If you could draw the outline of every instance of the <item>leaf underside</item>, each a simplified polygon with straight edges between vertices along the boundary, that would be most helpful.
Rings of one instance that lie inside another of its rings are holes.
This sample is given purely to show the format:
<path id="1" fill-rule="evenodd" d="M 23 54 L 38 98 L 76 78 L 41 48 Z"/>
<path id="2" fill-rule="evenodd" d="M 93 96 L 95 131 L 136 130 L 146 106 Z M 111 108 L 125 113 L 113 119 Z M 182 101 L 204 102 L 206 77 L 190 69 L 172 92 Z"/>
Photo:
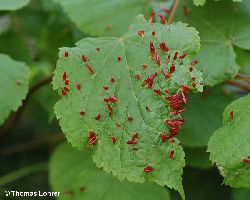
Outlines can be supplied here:
<path id="1" fill-rule="evenodd" d="M 182 185 L 182 169 L 185 165 L 183 150 L 177 139 L 163 142 L 159 134 L 168 134 L 171 128 L 163 121 L 167 120 L 181 119 L 180 113 L 173 116 L 169 101 L 164 98 L 175 94 L 179 96 L 184 86 L 188 86 L 191 91 L 202 91 L 202 74 L 193 65 L 193 69 L 190 73 L 191 56 L 199 51 L 200 44 L 198 34 L 195 30 L 182 23 L 178 23 L 171 25 L 149 24 L 140 14 L 122 38 L 86 38 L 78 42 L 75 48 L 61 48 L 53 82 L 53 86 L 63 98 L 55 106 L 56 116 L 69 142 L 75 147 L 81 149 L 88 145 L 95 149 L 93 158 L 98 167 L 102 167 L 107 172 L 111 172 L 122 180 L 126 178 L 130 181 L 143 183 L 146 179 L 155 182 L 161 186 L 165 185 L 178 191 L 184 196 Z M 155 50 L 161 60 L 160 67 L 150 52 L 150 41 L 154 44 Z M 174 63 L 175 70 L 167 79 L 161 70 L 169 72 Z M 163 52 L 159 47 L 160 42 L 164 42 L 169 48 L 168 52 Z M 146 79 L 156 73 L 151 89 Z M 117 102 L 104 102 L 104 98 L 108 98 L 115 95 Z M 139 30 L 144 30 L 144 36 L 138 34 Z M 184 58 L 179 58 L 184 52 L 188 55 Z M 170 152 L 174 153 L 174 157 L 169 156 Z M 148 171 L 144 169 L 148 167 L 152 169 Z M 69 80 L 69 86 L 64 82 Z M 158 89 L 160 93 L 153 92 Z M 155 31 L 155 37 L 151 34 Z M 66 71 L 67 77 L 63 77 Z M 102 87 L 108 87 L 107 91 Z M 65 88 L 70 92 L 65 92 Z M 84 59 L 80 58 L 84 55 Z"/>
<path id="2" fill-rule="evenodd" d="M 225 110 L 223 116 L 223 122 L 224 126 L 216 130 L 210 140 L 208 144 L 208 152 L 210 152 L 210 160 L 217 165 L 220 172 L 224 178 L 224 183 L 233 187 L 239 187 L 250 188 L 250 164 L 246 162 L 250 161 L 250 136 L 249 132 L 250 110 L 250 95 L 237 100 L 230 104 Z"/>
<path id="3" fill-rule="evenodd" d="M 2 85 L 1 90 L 2 94 L 0 97 L 0 126 L 9 115 L 12 111 L 16 111 L 18 107 L 22 104 L 22 102 L 25 98 L 28 91 L 28 86 L 29 68 L 24 63 L 15 61 L 10 58 L 9 56 L 2 54 L 0 54 L 0 64 L 1 62 L 0 69 L 1 73 L 0 74 L 0 85 Z"/>

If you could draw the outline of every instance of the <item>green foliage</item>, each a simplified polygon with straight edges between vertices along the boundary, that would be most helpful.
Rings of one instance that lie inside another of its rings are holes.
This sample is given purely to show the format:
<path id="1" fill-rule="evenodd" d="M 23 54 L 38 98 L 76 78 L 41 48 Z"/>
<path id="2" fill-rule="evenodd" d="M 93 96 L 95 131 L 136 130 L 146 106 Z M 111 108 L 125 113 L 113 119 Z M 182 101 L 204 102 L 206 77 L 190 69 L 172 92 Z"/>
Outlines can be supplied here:
<path id="1" fill-rule="evenodd" d="M 236 99 L 236 95 L 232 95 L 220 86 L 216 87 L 210 88 L 205 88 L 204 93 L 190 95 L 190 98 L 188 106 L 186 110 L 183 114 L 183 118 L 186 119 L 186 123 L 184 124 L 182 129 L 178 137 L 184 146 L 193 148 L 196 147 L 202 147 L 206 146 L 210 137 L 214 131 L 222 125 L 221 115 L 225 107 L 234 100 Z"/>
<path id="2" fill-rule="evenodd" d="M 209 160 L 209 155 L 206 151 L 206 148 L 184 148 L 185 153 L 185 157 L 186 163 L 187 165 L 198 169 L 207 169 L 212 167 L 212 163 Z"/>
<path id="3" fill-rule="evenodd" d="M 29 68 L 24 63 L 13 60 L 8 56 L 3 54 L 0 54 L 0 64 L 1 62 L 0 71 L 1 69 L 0 78 L 1 91 L 0 102 L 0 126 L 12 111 L 16 111 L 18 107 L 22 104 L 22 102 L 26 96 L 28 89 L 28 84 Z"/>
<path id="4" fill-rule="evenodd" d="M 61 192 L 59 200 L 70 199 L 78 200 L 82 199 L 95 200 L 99 199 L 102 200 L 118 199 L 125 200 L 129 199 L 144 200 L 153 200 L 151 199 L 160 200 L 162 199 L 167 200 L 171 200 L 168 191 L 163 187 L 158 186 L 151 183 L 146 183 L 142 184 L 125 181 L 120 182 L 118 179 L 110 175 L 95 167 L 91 159 L 91 151 L 87 149 L 83 151 L 78 151 L 74 149 L 68 144 L 64 144 L 59 146 L 52 156 L 50 163 L 50 182 L 53 189 L 55 191 Z M 73 194 L 69 195 L 72 190 Z"/>
<path id="5" fill-rule="evenodd" d="M 62 79 L 65 71 L 70 82 L 69 88 L 70 92 L 59 101 L 55 107 L 56 116 L 60 121 L 60 125 L 68 140 L 72 145 L 81 149 L 87 144 L 89 130 L 95 131 L 99 139 L 94 156 L 94 161 L 98 167 L 103 167 L 105 171 L 110 172 L 122 179 L 126 178 L 134 182 L 144 182 L 146 178 L 161 185 L 166 185 L 177 190 L 183 194 L 181 183 L 182 168 L 184 164 L 184 153 L 178 142 L 173 143 L 161 144 L 160 133 L 165 132 L 170 129 L 163 120 L 177 118 L 170 115 L 170 107 L 166 106 L 167 101 L 155 94 L 153 90 L 141 85 L 144 79 L 157 71 L 159 75 L 155 79 L 156 83 L 153 88 L 162 90 L 169 89 L 172 94 L 179 92 L 184 84 L 193 89 L 191 77 L 196 76 L 196 86 L 193 91 L 202 91 L 202 82 L 201 73 L 195 69 L 189 74 L 190 56 L 186 56 L 181 66 L 179 59 L 175 62 L 176 70 L 167 81 L 161 71 L 163 69 L 169 70 L 170 64 L 165 64 L 167 57 L 158 47 L 160 42 L 165 41 L 170 49 L 171 59 L 177 50 L 181 56 L 183 52 L 194 55 L 199 49 L 199 38 L 195 29 L 187 27 L 185 24 L 179 23 L 173 25 L 149 24 L 142 16 L 138 16 L 123 38 L 100 38 L 96 39 L 86 38 L 77 43 L 77 48 L 61 48 L 53 82 L 54 87 L 60 95 L 65 84 Z M 164 64 L 159 67 L 150 55 L 149 44 L 152 40 Z M 116 96 L 119 102 L 112 104 L 113 114 L 110 118 L 103 97 Z M 136 146 L 140 150 L 133 151 L 131 145 L 125 144 L 136 132 L 140 133 L 138 137 L 139 142 Z M 81 59 L 81 55 L 85 55 L 89 59 L 89 63 L 95 72 L 94 76 L 88 71 Z M 150 174 L 144 173 L 142 168 L 148 165 L 156 169 Z M 175 150 L 175 158 L 171 159 L 167 157 L 171 150 Z M 138 30 L 145 30 L 145 37 L 138 36 Z M 98 112 L 102 115 L 100 121 L 94 119 Z M 113 145 L 110 135 L 117 139 L 117 143 Z M 103 88 L 106 84 L 111 88 L 106 93 Z M 138 81 L 135 77 L 138 72 L 142 78 Z M 82 86 L 79 91 L 76 86 L 77 81 Z M 78 115 L 80 111 L 86 111 L 85 116 Z M 130 116 L 134 117 L 132 123 L 126 119 Z M 151 35 L 152 30 L 156 32 L 157 38 Z M 67 50 L 69 58 L 63 57 Z M 111 77 L 115 78 L 115 83 L 110 82 Z M 142 68 L 144 64 L 148 65 L 147 69 Z M 122 128 L 116 126 L 120 123 Z M 118 60 L 119 55 L 123 60 Z M 100 51 L 95 50 L 100 47 Z M 150 108 L 151 112 L 146 108 Z"/>
<path id="6" fill-rule="evenodd" d="M 0 0 L 0 11 L 3 10 L 16 10 L 21 8 L 28 4 L 31 1 L 29 0 Z"/>
<path id="7" fill-rule="evenodd" d="M 69 2 L 68 0 L 53 0 L 56 2 L 60 3 L 63 8 L 72 20 L 78 27 L 82 31 L 89 34 L 99 36 L 121 36 L 125 32 L 132 21 L 137 15 L 141 13 L 149 15 L 150 2 L 146 0 L 132 0 L 134 1 L 126 0 L 112 0 L 108 1 L 98 0 L 74 0 Z"/>
<path id="8" fill-rule="evenodd" d="M 186 16 L 182 16 L 181 9 L 178 15 L 178 19 L 188 23 L 199 31 L 201 39 L 202 48 L 198 56 L 198 60 L 200 61 L 199 69 L 203 71 L 204 75 L 205 83 L 212 86 L 234 77 L 240 69 L 235 61 L 235 53 L 233 47 L 234 45 L 244 49 L 250 49 L 250 11 L 247 0 L 239 4 L 230 3 L 226 0 L 216 2 L 210 1 L 203 7 L 195 7 L 187 0 L 183 2 L 191 11 Z"/>
<path id="9" fill-rule="evenodd" d="M 232 103 L 228 106 L 226 108 L 223 115 L 223 126 L 215 131 L 208 144 L 208 152 L 210 152 L 210 160 L 217 165 L 220 172 L 224 178 L 224 183 L 230 185 L 233 187 L 241 187 L 250 188 L 250 165 L 244 162 L 243 163 L 243 159 L 248 159 L 250 150 L 249 120 L 250 112 L 250 95 L 237 100 Z"/>
<path id="10" fill-rule="evenodd" d="M 241 200 L 248 199 L 250 195 L 250 190 L 248 189 L 233 189 L 233 200 Z"/>
<path id="11" fill-rule="evenodd" d="M 193 0 L 194 4 L 197 6 L 201 6 L 205 5 L 206 1 L 207 0 Z M 233 0 L 233 2 L 240 2 L 243 0 Z M 219 0 L 215 0 L 217 1 Z"/>

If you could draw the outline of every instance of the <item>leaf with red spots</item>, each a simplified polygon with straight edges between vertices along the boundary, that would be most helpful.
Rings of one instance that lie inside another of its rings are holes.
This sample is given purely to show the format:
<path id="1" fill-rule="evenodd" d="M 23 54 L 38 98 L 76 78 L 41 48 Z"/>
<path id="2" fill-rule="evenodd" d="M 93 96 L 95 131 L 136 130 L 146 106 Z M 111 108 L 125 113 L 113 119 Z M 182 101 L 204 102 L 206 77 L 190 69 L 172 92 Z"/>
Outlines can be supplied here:
<path id="1" fill-rule="evenodd" d="M 12 111 L 16 111 L 18 108 L 22 103 L 22 102 L 25 98 L 28 91 L 28 86 L 29 70 L 28 66 L 24 63 L 16 61 L 12 59 L 8 56 L 3 54 L 0 54 L 0 83 L 1 87 L 0 92 L 1 90 L 0 99 L 0 125 L 2 124 Z"/>
<path id="2" fill-rule="evenodd" d="M 210 152 L 210 160 L 216 164 L 221 174 L 224 178 L 224 183 L 233 187 L 239 187 L 250 188 L 250 165 L 247 161 L 250 157 L 250 136 L 249 132 L 250 112 L 250 94 L 237 100 L 232 103 L 228 106 L 226 108 L 223 115 L 223 124 L 224 126 L 216 130 L 213 135 L 210 139 L 208 145 L 208 152 Z M 231 120 L 230 114 L 233 110 L 234 116 L 233 120 Z"/>
<path id="3" fill-rule="evenodd" d="M 56 150 L 52 156 L 49 167 L 49 178 L 52 189 L 56 192 L 60 192 L 59 200 L 70 200 L 68 199 L 81 200 L 85 199 L 88 200 L 126 200 L 130 199 L 137 200 L 171 200 L 170 195 L 167 189 L 152 183 L 146 183 L 142 184 L 129 182 L 125 180 L 124 181 L 120 181 L 115 177 L 104 172 L 96 167 L 91 160 L 91 151 L 88 149 L 81 151 L 74 149 L 68 144 L 61 144 Z"/>
<path id="4" fill-rule="evenodd" d="M 171 25 L 165 25 L 158 23 L 149 23 L 140 14 L 122 38 L 87 38 L 78 42 L 75 48 L 61 48 L 53 82 L 54 87 L 62 98 L 55 106 L 55 112 L 60 125 L 68 140 L 73 146 L 82 149 L 87 146 L 94 149 L 93 158 L 98 167 L 102 167 L 107 172 L 111 172 L 120 179 L 127 179 L 133 182 L 143 182 L 147 180 L 155 182 L 160 185 L 165 185 L 179 191 L 184 198 L 182 183 L 182 169 L 185 165 L 183 149 L 176 138 L 176 142 L 161 138 L 162 134 L 167 135 L 169 139 L 173 139 L 181 130 L 181 126 L 185 121 L 180 119 L 190 92 L 203 91 L 203 84 L 202 73 L 194 66 L 193 72 L 189 72 L 189 68 L 193 61 L 192 57 L 200 50 L 199 37 L 196 30 L 182 23 L 178 23 Z M 69 81 L 67 94 L 61 96 L 61 89 L 65 87 L 63 76 L 65 70 Z M 89 131 L 94 131 L 96 140 L 90 144 Z M 85 67 L 86 63 L 94 70 L 93 74 Z M 144 168 L 148 166 L 153 168 L 145 174 Z M 139 30 L 144 30 L 144 36 L 137 35 Z M 169 159 L 169 153 L 174 149 L 174 156 Z M 170 68 L 174 63 L 175 69 L 170 75 Z M 82 86 L 79 91 L 75 86 L 76 82 Z M 85 116 L 79 115 L 79 111 L 85 111 Z M 65 59 L 64 52 L 69 52 L 69 56 Z M 110 135 L 116 139 L 115 143 L 110 139 Z M 152 36 L 152 31 L 156 31 L 156 37 Z M 86 57 L 85 61 L 81 60 L 82 54 Z M 98 53 L 96 47 L 102 48 Z M 140 80 L 136 75 L 140 73 Z M 179 57 L 186 53 L 184 58 Z M 191 77 L 196 77 L 195 82 Z M 193 81 L 196 85 L 192 86 Z"/>

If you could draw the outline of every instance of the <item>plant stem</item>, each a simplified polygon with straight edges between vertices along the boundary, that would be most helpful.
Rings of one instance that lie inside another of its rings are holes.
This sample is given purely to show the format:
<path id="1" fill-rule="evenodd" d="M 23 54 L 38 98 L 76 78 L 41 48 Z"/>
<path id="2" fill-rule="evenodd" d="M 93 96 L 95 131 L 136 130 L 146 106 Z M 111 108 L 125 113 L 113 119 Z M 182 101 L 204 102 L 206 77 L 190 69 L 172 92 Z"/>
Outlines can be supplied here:
<path id="1" fill-rule="evenodd" d="M 175 0 L 173 7 L 171 10 L 168 20 L 168 24 L 171 24 L 173 22 L 175 15 L 176 10 L 179 4 L 179 0 Z"/>
<path id="2" fill-rule="evenodd" d="M 48 164 L 46 163 L 38 163 L 40 164 L 36 164 L 24 167 L 1 177 L 0 178 L 0 186 L 6 185 L 7 184 L 16 180 L 23 177 L 35 172 L 40 171 L 47 170 L 48 168 Z"/>
<path id="3" fill-rule="evenodd" d="M 238 73 L 236 76 L 236 78 L 237 78 L 241 80 L 248 81 L 250 82 L 250 76 L 243 74 Z"/>
<path id="4" fill-rule="evenodd" d="M 225 82 L 227 83 L 234 86 L 238 87 L 249 92 L 250 92 L 250 83 L 235 81 L 236 80 L 232 80 Z"/>

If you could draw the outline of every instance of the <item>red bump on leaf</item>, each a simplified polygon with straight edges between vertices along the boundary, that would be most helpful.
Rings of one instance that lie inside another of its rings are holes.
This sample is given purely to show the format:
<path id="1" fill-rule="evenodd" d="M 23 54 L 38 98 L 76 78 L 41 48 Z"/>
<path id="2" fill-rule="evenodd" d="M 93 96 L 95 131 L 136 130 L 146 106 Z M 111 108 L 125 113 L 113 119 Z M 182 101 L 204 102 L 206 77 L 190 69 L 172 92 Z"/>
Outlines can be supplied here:
<path id="1" fill-rule="evenodd" d="M 156 51 L 154 57 L 159 67 L 161 64 L 160 57 L 159 56 L 157 52 Z"/>
<path id="2" fill-rule="evenodd" d="M 62 88 L 67 92 L 69 92 L 69 88 L 65 87 Z"/>
<path id="3" fill-rule="evenodd" d="M 152 56 L 154 56 L 156 51 L 155 52 L 155 48 L 154 45 L 152 41 L 150 41 L 150 52 Z"/>
<path id="4" fill-rule="evenodd" d="M 107 104 L 107 108 L 108 110 L 109 116 L 112 116 L 112 112 L 113 112 L 112 108 L 110 104 Z"/>
<path id="5" fill-rule="evenodd" d="M 155 13 L 153 10 L 149 18 L 149 21 L 147 22 L 152 23 L 154 21 Z"/>
<path id="6" fill-rule="evenodd" d="M 113 83 L 115 82 L 115 78 L 113 77 L 111 77 L 110 82 Z"/>
<path id="7" fill-rule="evenodd" d="M 177 140 L 172 139 L 168 141 L 171 143 L 173 143 Z"/>
<path id="8" fill-rule="evenodd" d="M 107 91 L 109 88 L 108 86 L 103 86 L 103 89 Z"/>
<path id="9" fill-rule="evenodd" d="M 156 32 L 154 31 L 152 31 L 152 36 L 154 36 L 155 38 Z"/>
<path id="10" fill-rule="evenodd" d="M 197 79 L 194 77 L 191 78 L 193 82 L 194 81 Z"/>
<path id="11" fill-rule="evenodd" d="M 139 30 L 138 33 L 139 36 L 144 36 L 145 33 L 144 30 Z"/>
<path id="12" fill-rule="evenodd" d="M 179 130 L 179 128 L 174 127 L 170 129 L 169 132 L 171 137 L 173 137 L 178 134 Z"/>
<path id="13" fill-rule="evenodd" d="M 163 74 L 164 74 L 165 78 L 166 79 L 170 78 L 170 72 L 169 74 L 166 70 L 162 70 Z"/>
<path id="14" fill-rule="evenodd" d="M 175 52 L 173 59 L 174 60 L 176 60 L 178 56 L 178 52 Z"/>
<path id="15" fill-rule="evenodd" d="M 130 140 L 125 143 L 130 144 L 135 144 L 139 141 L 137 140 L 138 138 L 138 133 L 136 133 L 132 136 L 131 140 Z"/>
<path id="16" fill-rule="evenodd" d="M 170 111 L 170 115 L 177 115 L 185 111 L 185 109 L 181 109 L 171 112 Z"/>
<path id="17" fill-rule="evenodd" d="M 165 16 L 164 16 L 160 14 L 159 15 L 159 16 L 163 24 L 167 24 L 167 20 L 166 20 Z"/>
<path id="18" fill-rule="evenodd" d="M 119 62 L 123 59 L 122 58 L 121 56 L 117 56 L 119 57 L 117 58 Z"/>
<path id="19" fill-rule="evenodd" d="M 128 122 L 129 121 L 133 121 L 133 117 L 129 116 L 131 117 L 127 117 Z"/>
<path id="20" fill-rule="evenodd" d="M 185 121 L 181 119 L 174 119 L 172 120 L 165 120 L 165 121 L 168 125 L 172 127 L 179 126 L 185 123 Z"/>
<path id="21" fill-rule="evenodd" d="M 135 78 L 138 80 L 140 80 L 141 77 L 139 73 L 135 75 Z"/>
<path id="22" fill-rule="evenodd" d="M 65 71 L 63 75 L 63 80 L 65 81 L 67 77 L 67 73 Z"/>
<path id="23" fill-rule="evenodd" d="M 154 89 L 155 94 L 160 96 L 161 95 L 161 91 L 158 89 Z"/>
<path id="24" fill-rule="evenodd" d="M 109 102 L 109 98 L 104 98 L 104 102 L 107 102 L 105 103 Z"/>
<path id="25" fill-rule="evenodd" d="M 91 145 L 96 145 L 96 144 L 98 140 L 98 139 L 94 131 L 89 131 L 89 135 L 88 136 L 89 140 L 88 144 Z"/>
<path id="26" fill-rule="evenodd" d="M 64 55 L 67 59 L 69 55 L 68 51 L 67 50 L 66 52 L 65 50 Z"/>
<path id="27" fill-rule="evenodd" d="M 175 65 L 173 63 L 170 68 L 170 74 L 174 73 L 175 71 Z"/>
<path id="28" fill-rule="evenodd" d="M 148 166 L 144 167 L 144 172 L 148 173 L 154 170 L 151 166 Z"/>
<path id="29" fill-rule="evenodd" d="M 174 150 L 172 150 L 171 152 L 170 150 L 169 157 L 171 160 L 174 156 Z"/>
<path id="30" fill-rule="evenodd" d="M 250 164 L 250 159 L 243 159 L 243 162 L 247 164 Z"/>
<path id="31" fill-rule="evenodd" d="M 162 140 L 162 142 L 166 142 L 169 138 L 170 140 L 170 136 L 168 135 L 166 135 L 162 133 L 159 135 Z"/>
<path id="32" fill-rule="evenodd" d="M 94 73 L 93 69 L 91 67 L 88 63 L 85 63 L 86 68 L 87 68 L 91 75 L 95 74 Z"/>
<path id="33" fill-rule="evenodd" d="M 135 144 L 139 141 L 136 140 L 134 141 L 130 140 L 125 143 L 130 144 Z"/>
<path id="34" fill-rule="evenodd" d="M 192 72 L 193 71 L 193 67 L 191 65 L 189 68 L 189 72 Z"/>
<path id="35" fill-rule="evenodd" d="M 99 121 L 101 116 L 101 115 L 102 114 L 98 113 L 95 118 L 95 120 Z"/>
<path id="36" fill-rule="evenodd" d="M 77 82 L 76 85 L 78 90 L 82 89 L 81 88 L 81 86 L 79 82 Z"/>
<path id="37" fill-rule="evenodd" d="M 83 53 L 82 57 L 82 61 L 85 62 L 87 61 L 87 59 L 85 55 Z"/>
<path id="38" fill-rule="evenodd" d="M 192 82 L 192 86 L 195 87 L 196 87 L 196 83 L 194 82 Z"/>
<path id="39" fill-rule="evenodd" d="M 61 93 L 63 94 L 61 95 L 66 95 L 67 94 L 67 90 L 66 92 L 62 87 Z"/>
<path id="40" fill-rule="evenodd" d="M 110 96 L 109 99 L 112 103 L 116 103 L 118 100 L 118 98 L 114 96 Z"/>
<path id="41" fill-rule="evenodd" d="M 161 50 L 164 52 L 168 52 L 168 49 L 165 43 L 163 42 L 161 42 L 160 45 Z"/>
<path id="42" fill-rule="evenodd" d="M 85 112 L 84 111 L 80 111 L 80 115 L 83 116 L 85 115 Z"/>
<path id="43" fill-rule="evenodd" d="M 143 68 L 145 69 L 149 66 L 147 64 L 143 64 Z"/>
<path id="44" fill-rule="evenodd" d="M 230 114 L 230 120 L 233 121 L 234 117 L 234 111 L 231 111 Z"/>
<path id="45" fill-rule="evenodd" d="M 100 48 L 95 48 L 97 49 L 95 50 L 99 52 L 100 50 Z"/>
<path id="46" fill-rule="evenodd" d="M 109 137 L 112 139 L 112 143 L 115 144 L 116 144 L 116 140 L 117 141 L 115 137 L 110 135 Z"/>
<path id="47" fill-rule="evenodd" d="M 69 80 L 65 80 L 65 85 L 69 85 Z"/>
<path id="48" fill-rule="evenodd" d="M 184 53 L 180 56 L 179 57 L 180 59 L 184 59 L 185 58 L 187 54 L 185 53 Z"/>
<path id="49" fill-rule="evenodd" d="M 192 67 L 193 66 L 197 64 L 198 64 L 198 60 L 195 60 L 191 62 Z"/>
<path id="50" fill-rule="evenodd" d="M 190 89 L 187 85 L 182 85 L 182 89 L 184 93 L 188 93 Z"/>

